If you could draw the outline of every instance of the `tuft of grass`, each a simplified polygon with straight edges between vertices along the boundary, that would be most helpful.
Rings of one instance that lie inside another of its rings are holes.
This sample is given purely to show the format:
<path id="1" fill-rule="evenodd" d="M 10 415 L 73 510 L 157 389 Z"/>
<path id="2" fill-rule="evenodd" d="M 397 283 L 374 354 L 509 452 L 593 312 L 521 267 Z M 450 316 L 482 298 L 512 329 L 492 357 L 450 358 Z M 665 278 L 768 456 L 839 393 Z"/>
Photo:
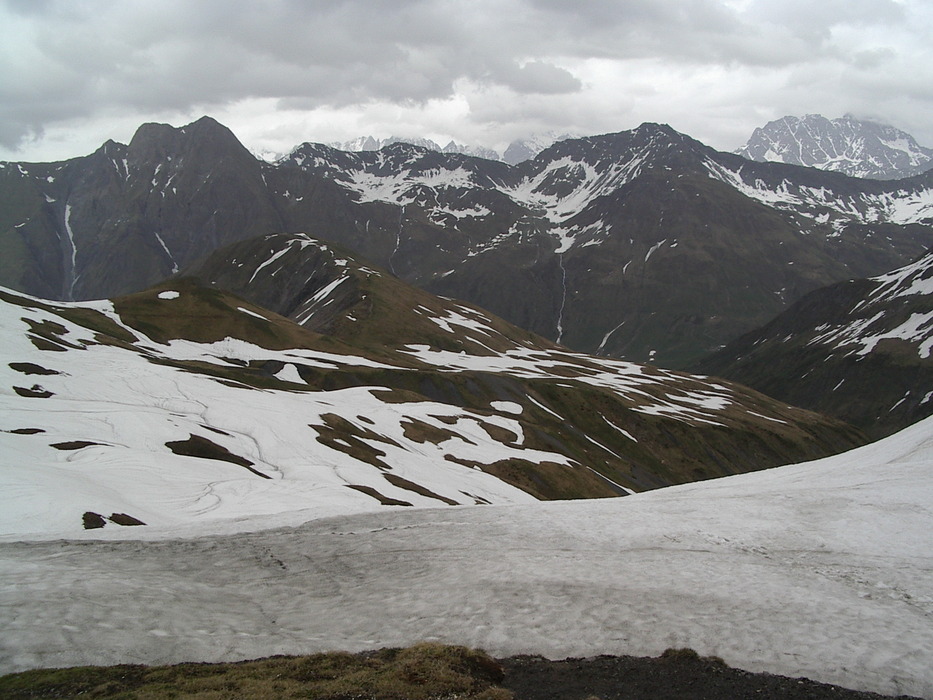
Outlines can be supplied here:
<path id="1" fill-rule="evenodd" d="M 404 649 L 387 649 L 359 654 L 335 652 L 302 656 L 278 656 L 259 660 L 221 664 L 185 664 L 155 667 L 133 665 L 36 670 L 0 677 L 0 696 L 10 700 L 73 697 L 79 696 L 104 700 L 130 699 L 155 700 L 184 697 L 199 700 L 306 698 L 337 700 L 352 698 L 371 700 L 438 700 L 455 697 L 464 700 L 512 700 L 513 694 L 499 685 L 505 675 L 499 663 L 480 650 L 423 642 Z"/>

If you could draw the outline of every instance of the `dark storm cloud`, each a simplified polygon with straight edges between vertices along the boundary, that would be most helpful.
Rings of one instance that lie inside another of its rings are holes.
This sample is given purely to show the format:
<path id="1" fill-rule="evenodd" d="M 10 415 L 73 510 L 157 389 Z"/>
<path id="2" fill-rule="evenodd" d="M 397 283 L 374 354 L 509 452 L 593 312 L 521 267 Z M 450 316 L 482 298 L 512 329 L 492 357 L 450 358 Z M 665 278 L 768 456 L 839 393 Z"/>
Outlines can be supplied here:
<path id="1" fill-rule="evenodd" d="M 910 75 L 892 75 L 894 67 L 903 70 L 911 53 L 910 37 L 924 39 L 924 26 L 910 26 L 903 0 L 627 0 L 578 3 L 557 0 L 123 0 L 0 0 L 0 143 L 9 148 L 51 126 L 123 115 L 212 111 L 252 98 L 272 98 L 283 109 L 342 108 L 383 102 L 407 107 L 453 96 L 464 81 L 517 103 L 502 106 L 503 113 L 539 108 L 541 116 L 567 110 L 565 97 L 583 94 L 595 79 L 586 73 L 588 61 L 616 62 L 620 86 L 632 60 L 670 74 L 717 67 L 749 79 L 753 72 L 784 70 L 820 77 L 854 70 L 850 86 L 874 84 L 885 71 L 894 85 L 924 91 L 917 77 L 930 75 L 922 65 Z M 897 39 L 864 41 L 853 34 L 875 28 L 899 32 Z M 652 74 L 645 74 L 641 90 L 652 81 Z"/>
<path id="2" fill-rule="evenodd" d="M 218 104 L 248 97 L 274 97 L 308 106 L 343 105 L 367 100 L 418 101 L 450 95 L 458 78 L 508 86 L 519 93 L 575 91 L 581 83 L 564 69 L 537 58 L 534 42 L 499 25 L 497 15 L 484 13 L 482 3 L 418 2 L 222 2 L 214 1 L 90 2 L 5 3 L 9 35 L 2 59 L 5 78 L 0 86 L 0 137 L 7 145 L 51 121 L 83 116 L 114 107 L 136 109 L 184 109 L 197 104 Z M 518 34 L 527 33 L 530 27 L 519 27 Z"/>

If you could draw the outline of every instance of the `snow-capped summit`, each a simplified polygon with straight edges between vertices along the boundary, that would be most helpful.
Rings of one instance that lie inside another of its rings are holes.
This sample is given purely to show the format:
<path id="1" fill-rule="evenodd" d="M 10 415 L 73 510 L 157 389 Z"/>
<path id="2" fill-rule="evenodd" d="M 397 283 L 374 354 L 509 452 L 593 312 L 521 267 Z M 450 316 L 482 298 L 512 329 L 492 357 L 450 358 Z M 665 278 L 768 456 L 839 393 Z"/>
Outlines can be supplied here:
<path id="1" fill-rule="evenodd" d="M 501 160 L 499 153 L 492 149 L 483 146 L 477 145 L 460 144 L 452 140 L 441 150 L 445 153 L 456 153 L 491 160 Z"/>
<path id="2" fill-rule="evenodd" d="M 437 152 L 462 154 L 489 160 L 500 160 L 499 154 L 494 150 L 482 146 L 466 144 L 461 144 L 451 140 L 443 147 L 430 138 L 407 136 L 393 136 L 383 139 L 378 139 L 368 135 L 359 137 L 343 142 L 332 142 L 327 145 L 338 150 L 353 152 L 376 151 L 395 143 L 405 143 L 418 146 Z"/>
<path id="3" fill-rule="evenodd" d="M 912 136 L 889 125 L 858 119 L 847 113 L 844 117 L 830 120 L 818 114 L 810 114 L 803 117 L 786 116 L 755 130 L 744 147 L 735 152 L 751 160 L 789 163 L 845 173 L 850 176 L 876 179 L 898 179 L 919 174 L 933 167 L 933 149 L 920 146 Z"/>
<path id="4" fill-rule="evenodd" d="M 501 155 L 498 151 L 482 145 L 461 143 L 451 140 L 443 147 L 433 140 L 428 138 L 411 136 L 391 136 L 382 140 L 371 136 L 361 136 L 344 142 L 331 142 L 326 145 L 339 150 L 353 152 L 376 151 L 395 143 L 406 143 L 422 147 L 433 151 L 450 154 L 461 154 L 489 160 L 498 160 L 513 165 L 532 159 L 545 149 L 557 142 L 577 137 L 578 135 L 548 131 L 513 140 Z"/>

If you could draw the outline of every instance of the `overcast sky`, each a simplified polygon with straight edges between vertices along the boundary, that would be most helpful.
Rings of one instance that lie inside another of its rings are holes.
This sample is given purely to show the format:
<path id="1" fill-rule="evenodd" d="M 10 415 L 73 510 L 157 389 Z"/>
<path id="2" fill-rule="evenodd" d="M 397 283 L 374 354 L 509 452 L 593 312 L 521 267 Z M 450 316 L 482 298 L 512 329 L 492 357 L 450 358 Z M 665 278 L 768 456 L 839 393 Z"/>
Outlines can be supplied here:
<path id="1" fill-rule="evenodd" d="M 922 145 L 933 147 L 933 2 L 925 0 L 448 0 L 0 0 L 0 160 L 56 160 L 90 153 L 109 138 L 126 143 L 140 123 L 158 121 L 180 126 L 208 113 L 226 125 L 254 152 L 286 152 L 302 141 L 339 141 L 358 136 L 423 135 L 445 144 L 449 139 L 503 149 L 511 139 L 548 130 L 584 135 L 631 129 L 645 121 L 664 122 L 718 149 L 733 150 L 745 142 L 754 128 L 780 116 L 819 113 L 832 118 L 848 113 L 889 123 L 912 133 Z"/>

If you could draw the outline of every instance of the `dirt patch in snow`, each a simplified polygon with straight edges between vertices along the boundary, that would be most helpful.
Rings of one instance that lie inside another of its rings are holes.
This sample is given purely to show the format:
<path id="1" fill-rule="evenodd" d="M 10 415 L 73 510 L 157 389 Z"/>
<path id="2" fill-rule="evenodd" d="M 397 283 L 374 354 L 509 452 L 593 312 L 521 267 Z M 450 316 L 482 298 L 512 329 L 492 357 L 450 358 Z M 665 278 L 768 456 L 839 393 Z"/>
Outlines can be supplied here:
<path id="1" fill-rule="evenodd" d="M 28 362 L 9 362 L 9 367 L 14 370 L 29 375 L 57 375 L 62 373 L 58 371 L 48 369 L 36 364 Z"/>
<path id="2" fill-rule="evenodd" d="M 453 431 L 444 429 L 414 418 L 406 418 L 401 424 L 405 438 L 412 441 L 423 444 L 429 442 L 436 445 L 451 439 L 461 439 L 470 444 L 476 444 Z"/>
<path id="3" fill-rule="evenodd" d="M 420 495 L 430 498 L 436 499 L 450 505 L 459 505 L 458 502 L 446 497 L 440 495 L 414 482 L 392 473 L 387 473 L 383 477 L 396 487 L 412 491 Z"/>
<path id="4" fill-rule="evenodd" d="M 14 386 L 13 389 L 19 396 L 31 398 L 49 398 L 54 395 L 54 393 L 45 389 L 40 385 L 36 384 L 29 388 Z"/>
<path id="5" fill-rule="evenodd" d="M 201 436 L 191 435 L 188 440 L 167 442 L 166 446 L 174 453 L 179 455 L 224 461 L 236 464 L 265 479 L 270 479 L 271 477 L 253 468 L 253 462 L 231 452 L 225 448 Z"/>
<path id="6" fill-rule="evenodd" d="M 383 495 L 374 488 L 364 485 L 347 484 L 348 487 L 370 496 L 378 500 L 382 505 L 393 506 L 412 506 L 413 504 L 409 502 L 396 499 Z"/>
<path id="7" fill-rule="evenodd" d="M 50 444 L 50 447 L 60 450 L 65 451 L 78 450 L 90 446 L 102 444 L 100 443 L 80 440 L 78 441 L 69 441 Z"/>
<path id="8" fill-rule="evenodd" d="M 108 518 L 97 513 L 90 511 L 83 513 L 82 520 L 84 529 L 97 529 L 102 528 L 106 525 L 108 521 L 121 526 L 143 526 L 147 524 L 136 518 L 125 513 L 113 513 Z"/>

